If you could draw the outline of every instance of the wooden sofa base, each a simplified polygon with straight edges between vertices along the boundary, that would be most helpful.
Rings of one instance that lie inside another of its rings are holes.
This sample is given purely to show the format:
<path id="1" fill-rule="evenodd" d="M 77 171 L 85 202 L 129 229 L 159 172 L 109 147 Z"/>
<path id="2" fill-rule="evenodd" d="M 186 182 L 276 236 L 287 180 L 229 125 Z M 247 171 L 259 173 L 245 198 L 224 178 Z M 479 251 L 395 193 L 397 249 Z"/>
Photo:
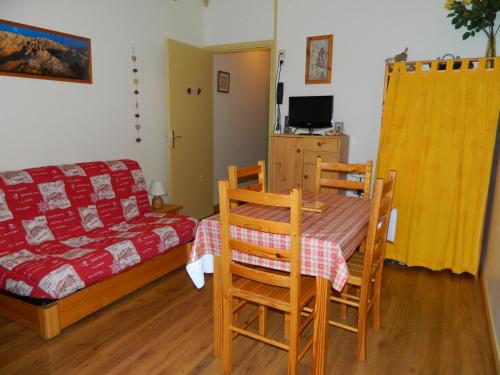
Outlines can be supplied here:
<path id="1" fill-rule="evenodd" d="M 116 275 L 108 279 L 92 285 L 46 306 L 37 306 L 6 295 L 0 294 L 0 315 L 16 322 L 39 333 L 41 337 L 48 339 L 55 337 L 65 328 L 104 307 L 172 271 L 186 264 L 192 244 L 192 242 L 180 246 L 157 258 L 137 266 L 121 274 Z"/>

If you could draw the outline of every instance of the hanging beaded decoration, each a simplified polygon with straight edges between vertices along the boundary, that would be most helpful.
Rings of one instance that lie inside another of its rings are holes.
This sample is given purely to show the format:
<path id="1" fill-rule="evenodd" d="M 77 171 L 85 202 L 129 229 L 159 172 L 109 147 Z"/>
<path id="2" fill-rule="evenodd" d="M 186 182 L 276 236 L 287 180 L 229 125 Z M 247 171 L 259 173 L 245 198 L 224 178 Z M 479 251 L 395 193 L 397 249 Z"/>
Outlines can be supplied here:
<path id="1" fill-rule="evenodd" d="M 135 102 L 135 124 L 134 126 L 137 132 L 136 143 L 140 143 L 142 140 L 140 136 L 140 132 L 141 126 L 139 122 L 140 115 L 139 112 L 139 105 L 138 100 L 139 92 L 138 87 L 139 83 L 139 79 L 137 78 L 138 74 L 138 70 L 136 64 L 137 58 L 134 47 L 132 47 L 132 54 L 131 58 L 133 63 L 133 68 L 132 72 L 134 77 L 132 81 L 134 85 L 135 89 L 134 88 Z"/>

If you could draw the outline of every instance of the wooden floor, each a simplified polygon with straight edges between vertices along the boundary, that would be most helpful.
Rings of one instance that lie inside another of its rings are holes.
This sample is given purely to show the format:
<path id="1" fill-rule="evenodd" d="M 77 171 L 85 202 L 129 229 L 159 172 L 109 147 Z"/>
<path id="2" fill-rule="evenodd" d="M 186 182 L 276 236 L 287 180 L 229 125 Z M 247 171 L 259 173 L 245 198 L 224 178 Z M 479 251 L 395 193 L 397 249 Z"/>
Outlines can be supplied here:
<path id="1" fill-rule="evenodd" d="M 68 328 L 59 336 L 49 341 L 43 340 L 30 331 L 0 317 L 0 374 L 220 374 L 220 364 L 212 355 L 211 277 L 207 278 L 207 286 L 199 291 L 195 289 L 184 270 L 178 270 Z M 406 269 L 387 266 L 384 273 L 382 330 L 376 333 L 369 329 L 367 340 L 367 364 L 359 365 L 356 359 L 356 338 L 354 334 L 330 327 L 328 374 L 494 374 L 494 363 L 486 324 L 480 284 L 471 277 L 453 275 L 448 272 L 433 272 L 416 268 Z M 286 374 L 287 353 L 243 337 L 235 339 L 235 351 L 233 361 L 233 374 Z M 270 319 L 270 329 L 275 335 L 282 332 L 282 317 L 273 313 Z M 309 352 L 300 368 L 300 374 L 309 374 L 311 356 Z"/>

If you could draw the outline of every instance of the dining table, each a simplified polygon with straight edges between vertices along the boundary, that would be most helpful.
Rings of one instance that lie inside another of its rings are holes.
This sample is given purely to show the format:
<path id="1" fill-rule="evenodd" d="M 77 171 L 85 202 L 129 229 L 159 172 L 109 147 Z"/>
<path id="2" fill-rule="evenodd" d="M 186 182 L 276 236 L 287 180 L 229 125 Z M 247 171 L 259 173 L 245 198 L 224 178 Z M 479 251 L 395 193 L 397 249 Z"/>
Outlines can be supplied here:
<path id="1" fill-rule="evenodd" d="M 301 220 L 301 274 L 314 276 L 316 280 L 316 291 L 313 352 L 312 357 L 312 374 L 325 374 L 327 364 L 328 332 L 331 288 L 341 292 L 348 278 L 349 272 L 346 261 L 366 238 L 370 213 L 370 200 L 327 192 L 314 193 L 310 192 L 303 192 L 303 202 L 324 202 L 326 208 L 321 212 L 302 211 Z M 221 358 L 222 352 L 223 297 L 222 292 L 220 222 L 218 214 L 200 221 L 186 268 L 196 288 L 202 288 L 205 282 L 204 277 L 205 273 L 213 273 L 214 352 L 214 356 Z M 284 249 L 289 249 L 290 237 L 231 226 L 232 236 L 243 241 Z M 262 219 L 287 222 L 290 217 L 289 209 L 277 207 L 266 207 L 254 204 L 245 204 L 236 208 L 233 212 Z M 283 271 L 289 271 L 289 263 L 261 258 L 233 251 L 233 260 Z"/>

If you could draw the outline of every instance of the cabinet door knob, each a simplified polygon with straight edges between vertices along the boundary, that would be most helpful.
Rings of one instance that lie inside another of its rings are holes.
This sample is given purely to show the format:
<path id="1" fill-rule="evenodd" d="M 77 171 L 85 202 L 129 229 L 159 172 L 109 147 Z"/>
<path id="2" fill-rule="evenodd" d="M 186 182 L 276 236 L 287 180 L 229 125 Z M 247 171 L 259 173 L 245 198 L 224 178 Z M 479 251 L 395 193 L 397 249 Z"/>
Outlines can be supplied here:
<path id="1" fill-rule="evenodd" d="M 323 143 L 319 142 L 317 143 L 318 147 L 321 147 L 323 145 L 321 144 Z"/>
<path id="2" fill-rule="evenodd" d="M 301 149 L 297 149 L 297 153 L 301 153 Z"/>
<path id="3" fill-rule="evenodd" d="M 306 175 L 308 174 L 304 175 L 304 179 L 308 179 L 308 175 Z"/>

